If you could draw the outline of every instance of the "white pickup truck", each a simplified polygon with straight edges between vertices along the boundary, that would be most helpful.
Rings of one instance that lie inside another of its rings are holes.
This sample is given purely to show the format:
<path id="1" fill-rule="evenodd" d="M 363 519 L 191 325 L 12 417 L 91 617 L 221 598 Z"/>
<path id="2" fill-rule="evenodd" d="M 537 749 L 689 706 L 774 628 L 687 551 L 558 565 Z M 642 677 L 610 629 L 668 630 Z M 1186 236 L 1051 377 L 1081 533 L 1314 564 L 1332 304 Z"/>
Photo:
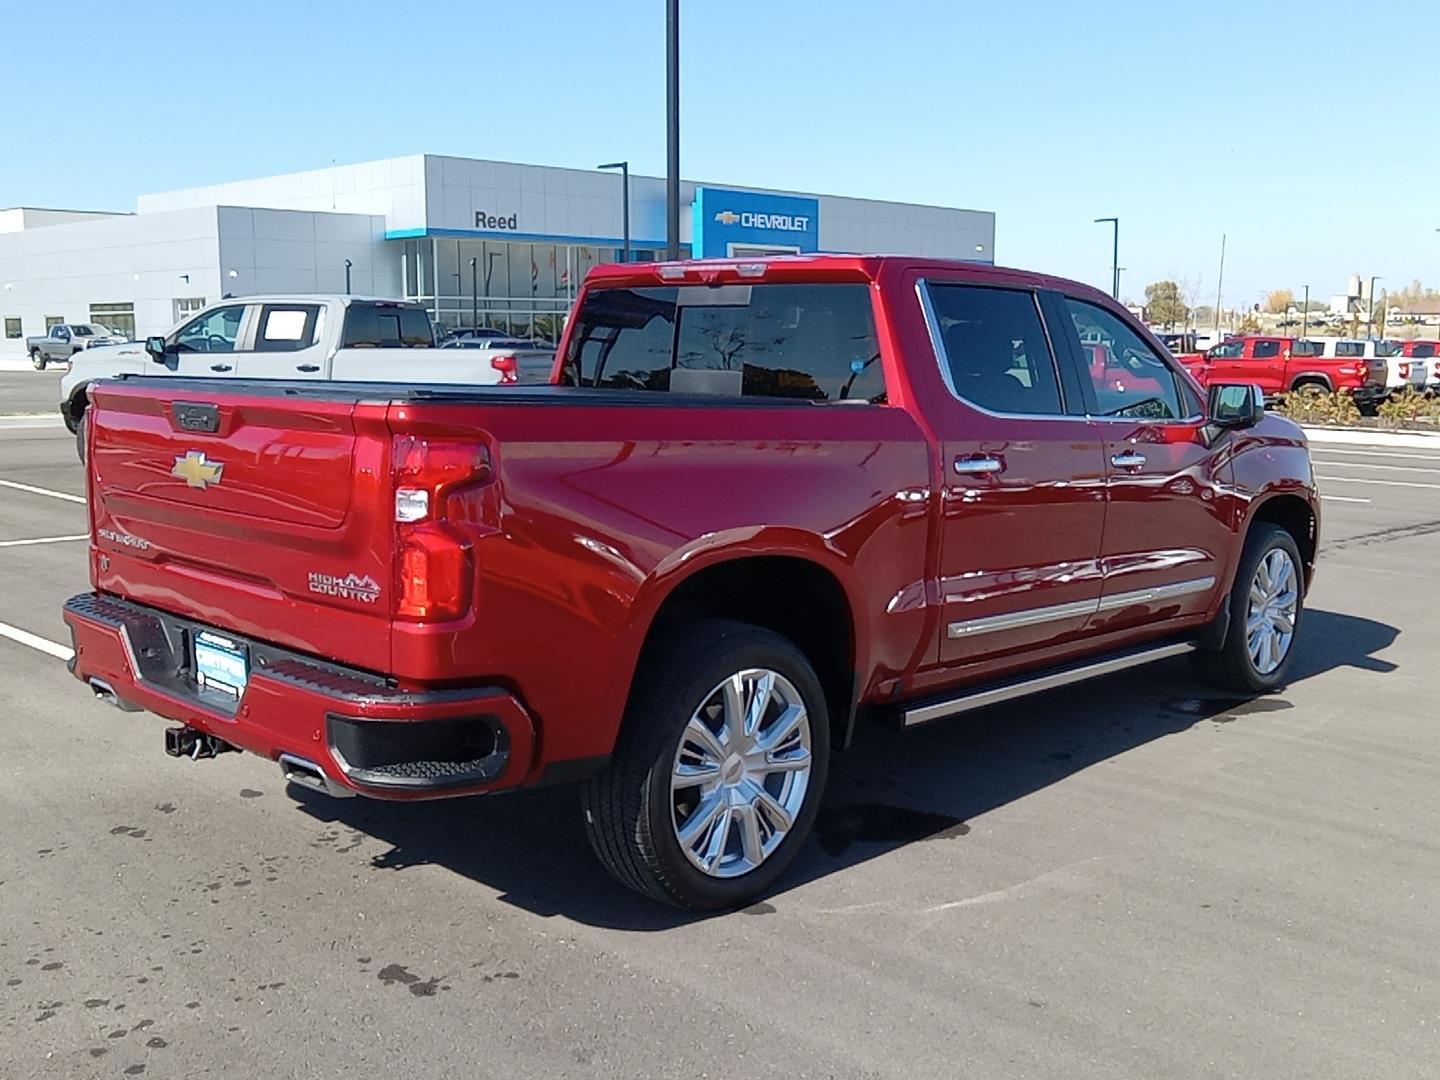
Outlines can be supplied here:
<path id="1" fill-rule="evenodd" d="M 87 386 L 96 380 L 127 374 L 286 380 L 314 380 L 491 385 L 504 381 L 504 374 L 474 350 L 436 348 L 428 315 L 421 305 L 404 301 L 333 295 L 270 295 L 237 297 L 212 304 L 162 336 L 150 337 L 144 342 L 88 349 L 74 355 L 70 372 L 61 381 L 60 410 L 83 458 Z"/>

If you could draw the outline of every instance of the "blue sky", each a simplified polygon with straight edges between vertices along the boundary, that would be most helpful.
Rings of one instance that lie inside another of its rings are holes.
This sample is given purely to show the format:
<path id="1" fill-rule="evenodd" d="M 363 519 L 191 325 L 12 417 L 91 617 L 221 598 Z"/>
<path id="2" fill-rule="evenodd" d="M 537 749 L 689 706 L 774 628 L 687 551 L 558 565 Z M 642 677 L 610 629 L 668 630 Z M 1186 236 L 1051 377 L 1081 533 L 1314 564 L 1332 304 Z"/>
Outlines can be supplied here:
<path id="1" fill-rule="evenodd" d="M 1348 273 L 1379 274 L 1394 288 L 1416 277 L 1440 286 L 1440 3 L 1400 0 L 1372 10 L 1349 3 L 1218 0 L 1206 4 L 827 0 L 682 0 L 682 171 L 688 178 L 996 210 L 998 261 L 1109 284 L 1110 232 L 1092 218 L 1119 214 L 1126 295 L 1159 277 L 1177 277 L 1213 303 L 1221 233 L 1228 233 L 1225 304 L 1258 299 L 1265 289 L 1311 284 L 1313 296 L 1342 291 Z M 109 3 L 50 2 L 12 5 L 4 18 L 9 74 L 0 105 L 0 203 L 131 210 L 139 193 L 422 151 L 581 167 L 626 156 L 636 172 L 664 174 L 664 6 L 661 0 L 469 0 L 203 3 L 137 0 L 133 16 Z M 44 60 L 44 44 L 60 39 L 69 59 L 59 67 Z"/>

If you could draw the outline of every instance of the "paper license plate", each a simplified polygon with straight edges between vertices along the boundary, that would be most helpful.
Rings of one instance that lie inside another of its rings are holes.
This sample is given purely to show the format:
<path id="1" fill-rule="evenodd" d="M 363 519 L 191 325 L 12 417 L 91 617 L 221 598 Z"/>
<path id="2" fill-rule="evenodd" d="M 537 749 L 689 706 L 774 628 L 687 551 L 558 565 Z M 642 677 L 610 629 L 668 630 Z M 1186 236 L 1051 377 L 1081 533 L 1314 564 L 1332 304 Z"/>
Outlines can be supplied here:
<path id="1" fill-rule="evenodd" d="M 244 645 L 207 631 L 201 631 L 195 636 L 194 645 L 196 681 L 201 688 L 217 690 L 238 698 L 243 692 L 248 680 L 248 651 Z"/>

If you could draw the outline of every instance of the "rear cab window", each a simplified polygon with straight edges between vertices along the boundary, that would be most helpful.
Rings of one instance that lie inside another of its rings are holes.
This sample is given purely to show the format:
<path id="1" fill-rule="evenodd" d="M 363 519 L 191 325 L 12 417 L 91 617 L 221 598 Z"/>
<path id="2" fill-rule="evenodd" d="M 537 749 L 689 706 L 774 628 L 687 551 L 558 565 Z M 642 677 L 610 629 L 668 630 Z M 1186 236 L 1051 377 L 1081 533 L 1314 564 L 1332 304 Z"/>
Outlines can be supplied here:
<path id="1" fill-rule="evenodd" d="M 433 330 L 425 309 L 394 304 L 355 302 L 347 305 L 341 347 L 346 348 L 429 348 L 434 346 Z"/>
<path id="2" fill-rule="evenodd" d="M 883 403 L 887 397 L 876 338 L 870 290 L 865 283 L 694 284 L 690 285 L 595 289 L 586 293 L 571 330 L 560 382 L 567 386 L 802 400 L 823 403 Z"/>

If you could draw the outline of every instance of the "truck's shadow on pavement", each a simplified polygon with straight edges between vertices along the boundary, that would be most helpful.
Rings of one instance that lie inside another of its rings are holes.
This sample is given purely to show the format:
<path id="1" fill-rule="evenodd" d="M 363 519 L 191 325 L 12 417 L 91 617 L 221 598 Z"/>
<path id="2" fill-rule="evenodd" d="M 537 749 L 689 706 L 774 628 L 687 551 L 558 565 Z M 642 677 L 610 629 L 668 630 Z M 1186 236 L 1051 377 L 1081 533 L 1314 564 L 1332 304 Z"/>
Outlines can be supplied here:
<path id="1" fill-rule="evenodd" d="M 862 724 L 851 750 L 836 759 L 813 837 L 772 898 L 799 883 L 835 873 L 909 843 L 962 837 L 979 816 L 1148 742 L 1209 722 L 1262 721 L 1265 713 L 1292 708 L 1285 693 L 1254 699 L 1221 696 L 1193 679 L 1184 660 L 1166 662 L 1000 706 L 908 733 Z M 499 797 L 413 804 L 336 800 L 295 787 L 291 792 L 302 812 L 361 831 L 393 845 L 390 851 L 371 860 L 377 873 L 400 872 L 417 865 L 438 864 L 502 892 L 502 900 L 541 915 L 561 915 L 589 924 L 636 931 L 663 929 L 704 917 L 673 910 L 639 897 L 611 880 L 593 856 L 583 832 L 576 793 L 567 788 L 520 792 Z M 1295 683 L 1345 666 L 1386 674 L 1396 666 L 1374 655 L 1391 645 L 1400 631 L 1380 622 L 1328 611 L 1309 610 L 1291 681 Z"/>

